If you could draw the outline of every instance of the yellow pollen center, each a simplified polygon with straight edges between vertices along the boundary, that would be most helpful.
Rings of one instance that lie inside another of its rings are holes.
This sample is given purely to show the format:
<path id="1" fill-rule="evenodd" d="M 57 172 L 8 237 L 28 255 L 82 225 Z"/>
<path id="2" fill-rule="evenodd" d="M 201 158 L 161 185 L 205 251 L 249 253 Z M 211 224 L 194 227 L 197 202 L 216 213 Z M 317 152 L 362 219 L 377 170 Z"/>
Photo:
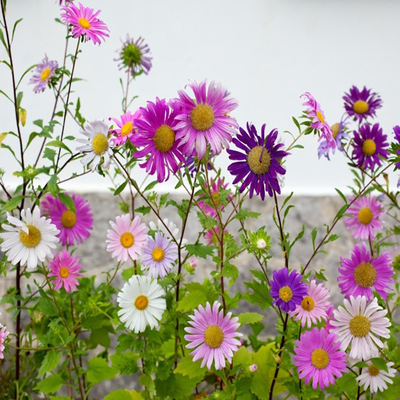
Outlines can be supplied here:
<path id="1" fill-rule="evenodd" d="M 288 302 L 292 299 L 293 295 L 293 293 L 290 287 L 286 286 L 283 286 L 279 291 L 279 295 L 280 299 L 284 301 L 284 302 Z"/>
<path id="2" fill-rule="evenodd" d="M 329 363 L 330 359 L 328 354 L 325 350 L 321 349 L 317 349 L 312 352 L 311 357 L 311 361 L 312 365 L 316 367 L 318 369 L 324 369 Z"/>
<path id="3" fill-rule="evenodd" d="M 358 217 L 359 222 L 364 225 L 368 225 L 372 220 L 373 218 L 373 214 L 372 210 L 368 207 L 364 207 L 359 210 Z"/>
<path id="4" fill-rule="evenodd" d="M 376 146 L 375 142 L 371 139 L 367 139 L 363 142 L 362 149 L 363 153 L 367 156 L 371 156 L 375 154 L 376 150 Z"/>
<path id="5" fill-rule="evenodd" d="M 324 123 L 325 121 L 325 119 L 323 115 L 320 111 L 316 111 L 317 117 L 318 118 L 320 122 Z"/>
<path id="6" fill-rule="evenodd" d="M 134 243 L 134 237 L 130 232 L 126 232 L 121 235 L 120 240 L 121 245 L 126 248 L 130 248 Z"/>
<path id="7" fill-rule="evenodd" d="M 61 278 L 66 279 L 64 278 L 68 278 L 69 274 L 69 269 L 66 267 L 64 266 L 60 268 L 60 273 L 59 271 Z"/>
<path id="8" fill-rule="evenodd" d="M 61 223 L 63 226 L 64 227 L 69 229 L 70 228 L 74 227 L 76 223 L 76 215 L 73 211 L 69 210 L 65 210 L 67 211 L 64 211 L 61 217 Z"/>
<path id="9" fill-rule="evenodd" d="M 212 107 L 206 104 L 199 104 L 191 111 L 190 116 L 192 126 L 198 131 L 205 131 L 211 128 L 214 122 L 215 118 L 214 112 Z"/>
<path id="10" fill-rule="evenodd" d="M 302 301 L 301 303 L 301 307 L 306 311 L 311 311 L 313 310 L 315 306 L 315 302 L 312 297 L 309 296 L 305 296 Z"/>
<path id="11" fill-rule="evenodd" d="M 249 152 L 247 160 L 250 170 L 254 173 L 260 176 L 268 171 L 271 163 L 271 158 L 269 152 L 262 146 L 256 146 Z"/>
<path id="12" fill-rule="evenodd" d="M 212 192 L 212 196 L 214 204 L 217 206 L 219 205 L 219 192 Z"/>
<path id="13" fill-rule="evenodd" d="M 368 369 L 368 372 L 370 376 L 378 376 L 379 374 L 379 370 L 380 372 L 379 368 L 378 368 L 372 364 L 371 364 Z"/>
<path id="14" fill-rule="evenodd" d="M 368 318 L 359 314 L 351 319 L 349 326 L 350 327 L 350 331 L 352 335 L 359 338 L 367 336 L 370 331 L 370 328 L 371 324 Z"/>
<path id="15" fill-rule="evenodd" d="M 89 29 L 91 26 L 90 22 L 85 18 L 79 18 L 79 20 L 78 21 L 80 26 L 84 29 Z"/>
<path id="16" fill-rule="evenodd" d="M 124 137 L 128 135 L 128 134 L 132 132 L 133 128 L 133 126 L 132 122 L 128 122 L 124 124 L 121 129 L 121 136 Z"/>
<path id="17" fill-rule="evenodd" d="M 152 256 L 153 260 L 157 262 L 161 262 L 164 259 L 165 253 L 163 249 L 159 247 L 156 247 L 152 252 Z"/>
<path id="18" fill-rule="evenodd" d="M 364 288 L 370 287 L 376 282 L 377 276 L 376 270 L 374 266 L 369 263 L 362 262 L 362 263 L 357 266 L 354 271 L 354 279 L 356 284 Z"/>
<path id="19" fill-rule="evenodd" d="M 136 309 L 141 310 L 145 310 L 148 306 L 149 301 L 147 296 L 143 295 L 139 295 L 135 300 L 134 304 L 136 308 Z"/>
<path id="20" fill-rule="evenodd" d="M 166 125 L 161 125 L 156 131 L 153 139 L 156 149 L 163 153 L 167 152 L 173 147 L 175 140 L 175 133 L 170 126 Z"/>
<path id="21" fill-rule="evenodd" d="M 361 114 L 363 114 L 367 112 L 369 110 L 369 106 L 368 103 L 362 100 L 358 100 L 354 103 L 353 108 L 353 109 L 356 113 Z"/>
<path id="22" fill-rule="evenodd" d="M 97 155 L 103 155 L 106 151 L 108 148 L 108 141 L 106 136 L 102 133 L 98 133 L 93 137 L 92 142 L 92 146 L 93 152 Z"/>
<path id="23" fill-rule="evenodd" d="M 28 234 L 21 229 L 19 233 L 19 237 L 21 242 L 25 247 L 32 248 L 36 247 L 41 241 L 41 233 L 39 229 L 32 225 L 27 225 L 29 232 Z"/>
<path id="24" fill-rule="evenodd" d="M 224 339 L 224 334 L 221 328 L 217 325 L 211 325 L 206 328 L 204 335 L 204 339 L 206 344 L 210 347 L 216 349 L 214 348 L 219 348 L 222 343 Z"/>
<path id="25" fill-rule="evenodd" d="M 332 134 L 332 135 L 335 140 L 339 132 L 340 128 L 340 127 L 339 123 L 336 123 L 331 126 Z"/>
<path id="26" fill-rule="evenodd" d="M 42 82 L 45 82 L 49 77 L 51 73 L 51 72 L 50 68 L 45 68 L 42 72 L 40 78 Z"/>

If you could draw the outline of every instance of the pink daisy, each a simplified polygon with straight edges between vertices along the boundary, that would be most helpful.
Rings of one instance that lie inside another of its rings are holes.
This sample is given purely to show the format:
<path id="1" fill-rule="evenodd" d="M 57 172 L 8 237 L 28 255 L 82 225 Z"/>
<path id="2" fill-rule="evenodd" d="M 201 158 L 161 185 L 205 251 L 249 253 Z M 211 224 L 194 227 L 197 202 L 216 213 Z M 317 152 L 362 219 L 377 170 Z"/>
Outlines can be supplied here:
<path id="1" fill-rule="evenodd" d="M 116 222 L 110 221 L 110 224 L 112 228 L 107 231 L 107 251 L 112 253 L 113 258 L 117 257 L 117 261 L 124 262 L 128 261 L 129 257 L 133 260 L 137 260 L 140 252 L 147 241 L 147 235 L 148 229 L 145 224 L 141 222 L 140 217 L 135 217 L 132 221 L 129 213 L 121 216 L 116 216 Z"/>
<path id="2" fill-rule="evenodd" d="M 295 354 L 293 357 L 295 365 L 298 369 L 300 379 L 305 378 L 306 386 L 312 378 L 312 388 L 315 390 L 319 384 L 321 390 L 330 385 L 335 383 L 335 377 L 342 377 L 342 372 L 346 372 L 346 356 L 345 352 L 340 350 L 341 343 L 338 339 L 337 335 L 333 333 L 327 333 L 325 329 L 319 330 L 315 326 L 311 331 L 307 331 L 301 335 L 300 340 L 296 340 L 296 346 L 294 349 Z"/>
<path id="3" fill-rule="evenodd" d="M 141 113 L 138 109 L 133 115 L 129 110 L 124 114 L 120 116 L 120 119 L 114 118 L 108 118 L 115 122 L 118 128 L 110 130 L 110 133 L 115 136 L 112 139 L 116 145 L 121 145 L 125 143 L 128 138 L 131 142 L 134 135 L 137 131 L 136 125 L 134 123 L 134 119 L 141 119 Z"/>
<path id="4" fill-rule="evenodd" d="M 380 216 L 385 213 L 380 202 L 374 199 L 370 194 L 355 201 L 347 211 L 347 214 L 351 216 L 344 220 L 347 229 L 349 230 L 353 229 L 352 234 L 355 239 L 369 239 L 374 240 L 375 236 L 375 230 L 379 230 L 382 229 L 382 223 L 379 219 Z"/>
<path id="5" fill-rule="evenodd" d="M 387 299 L 388 291 L 391 290 L 390 284 L 394 282 L 392 278 L 394 272 L 391 265 L 392 261 L 388 252 L 386 252 L 375 258 L 371 256 L 364 243 L 355 246 L 350 259 L 344 258 L 340 258 L 341 264 L 339 271 L 338 282 L 342 292 L 348 299 L 352 294 L 354 297 L 361 296 L 365 296 L 368 300 L 372 300 L 373 296 L 373 287 L 383 299 Z"/>
<path id="6" fill-rule="evenodd" d="M 219 207 L 222 212 L 225 206 L 220 202 L 220 190 L 226 190 L 229 185 L 224 183 L 224 178 L 218 177 L 213 180 L 210 190 L 213 200 L 209 199 L 209 191 L 207 183 L 205 190 L 206 194 L 202 193 L 199 197 L 200 199 L 197 204 L 200 208 L 204 210 L 205 213 L 214 218 L 217 214 L 216 208 Z M 229 201 L 232 199 L 232 195 L 233 194 L 229 193 L 227 200 Z"/>
<path id="7" fill-rule="evenodd" d="M 179 147 L 180 145 L 176 135 L 177 119 L 177 112 L 170 108 L 164 99 L 157 98 L 155 103 L 149 101 L 146 108 L 141 108 L 142 119 L 135 120 L 138 132 L 133 141 L 135 146 L 144 148 L 132 154 L 135 158 L 140 158 L 148 155 L 148 159 L 143 163 L 139 167 L 146 168 L 146 172 L 152 175 L 157 172 L 157 181 L 162 182 L 170 177 L 170 168 L 174 174 L 178 169 L 178 165 L 185 160 Z"/>
<path id="8" fill-rule="evenodd" d="M 79 9 L 72 1 L 67 5 L 60 8 L 65 12 L 61 15 L 61 19 L 64 23 L 72 25 L 72 30 L 71 32 L 74 38 L 78 38 L 85 35 L 86 41 L 92 40 L 94 44 L 101 44 L 101 39 L 105 40 L 105 37 L 109 37 L 108 32 L 109 30 L 104 22 L 97 18 L 101 11 L 100 10 L 94 13 L 94 10 L 88 7 L 85 7 L 79 2 Z"/>
<path id="9" fill-rule="evenodd" d="M 194 100 L 187 94 L 183 91 L 178 91 L 179 99 L 175 99 L 173 102 L 174 107 L 180 111 L 176 118 L 179 122 L 177 126 L 177 138 L 182 142 L 182 151 L 189 156 L 193 154 L 193 150 L 196 150 L 198 157 L 203 158 L 207 149 L 207 144 L 210 144 L 211 150 L 214 155 L 220 153 L 223 147 L 227 148 L 232 140 L 232 136 L 236 134 L 236 129 L 238 125 L 235 119 L 230 117 L 229 113 L 239 105 L 220 84 L 216 84 L 212 81 L 208 86 L 205 80 L 198 84 L 194 82 L 188 85 L 193 91 L 195 98 Z"/>
<path id="10" fill-rule="evenodd" d="M 221 231 L 219 226 L 215 226 L 211 229 L 209 229 L 206 233 L 204 237 L 205 241 L 208 245 L 212 245 L 215 246 L 219 245 L 220 241 L 220 239 Z M 229 232 L 226 230 L 224 230 L 224 234 Z"/>
<path id="11" fill-rule="evenodd" d="M 47 275 L 51 277 L 57 277 L 54 281 L 55 289 L 58 290 L 63 286 L 67 292 L 71 292 L 76 291 L 77 287 L 79 283 L 76 278 L 83 275 L 79 272 L 81 268 L 78 258 L 71 254 L 66 250 L 62 250 L 59 254 L 55 254 L 54 259 L 50 263 L 48 268 L 52 271 Z"/>
<path id="12" fill-rule="evenodd" d="M 0 325 L 0 359 L 3 359 L 4 357 L 4 350 L 5 348 L 4 343 L 6 338 L 8 337 L 9 333 L 6 329 L 6 327 Z"/>
<path id="13" fill-rule="evenodd" d="M 48 215 L 49 217 L 59 230 L 58 236 L 63 246 L 71 246 L 75 244 L 77 245 L 81 243 L 90 236 L 90 232 L 93 228 L 93 215 L 91 212 L 91 208 L 87 201 L 81 196 L 77 194 L 72 194 L 71 197 L 75 206 L 75 212 L 68 209 L 59 199 L 49 195 L 43 200 L 41 202 L 41 209 L 42 213 Z"/>
<path id="14" fill-rule="evenodd" d="M 290 316 L 296 316 L 295 320 L 301 320 L 301 325 L 310 328 L 312 324 L 316 324 L 322 320 L 327 319 L 327 311 L 330 304 L 329 300 L 330 294 L 328 289 L 321 283 L 317 285 L 315 280 L 312 280 L 308 286 L 307 284 L 307 296 L 304 296 L 301 304 L 296 305 L 295 310 L 289 312 Z"/>
<path id="15" fill-rule="evenodd" d="M 207 364 L 209 370 L 214 360 L 216 370 L 224 368 L 226 364 L 225 358 L 231 363 L 233 354 L 240 346 L 240 341 L 235 337 L 242 337 L 241 333 L 237 332 L 239 325 L 237 317 L 231 318 L 230 311 L 225 317 L 223 310 L 219 311 L 220 305 L 218 302 L 214 302 L 212 309 L 208 301 L 205 308 L 200 305 L 198 310 L 194 310 L 194 315 L 189 315 L 192 321 L 188 321 L 191 327 L 186 327 L 185 331 L 190 333 L 184 337 L 190 343 L 185 346 L 190 349 L 196 348 L 189 354 L 193 356 L 193 362 L 202 359 L 201 368 Z"/>

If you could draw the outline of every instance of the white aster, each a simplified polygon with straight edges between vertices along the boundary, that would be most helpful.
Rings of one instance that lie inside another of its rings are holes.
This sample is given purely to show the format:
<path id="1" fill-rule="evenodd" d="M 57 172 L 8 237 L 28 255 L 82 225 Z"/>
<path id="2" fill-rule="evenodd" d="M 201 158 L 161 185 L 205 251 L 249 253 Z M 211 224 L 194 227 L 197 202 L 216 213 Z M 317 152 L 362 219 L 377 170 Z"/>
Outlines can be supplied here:
<path id="1" fill-rule="evenodd" d="M 176 224 L 166 218 L 164 220 L 163 218 L 164 225 L 159 219 L 157 225 L 152 221 L 149 224 L 150 228 L 155 231 L 159 231 L 163 233 L 164 233 L 167 238 L 172 240 L 173 238 L 178 244 L 180 240 L 179 231 L 179 230 L 176 225 Z M 182 246 L 183 246 L 188 243 L 187 239 L 183 238 L 182 241 Z M 168 231 L 165 226 L 165 224 L 168 228 Z M 172 238 L 171 236 L 172 233 Z"/>
<path id="2" fill-rule="evenodd" d="M 162 319 L 162 315 L 166 308 L 166 302 L 163 297 L 165 293 L 159 284 L 149 276 L 139 276 L 135 275 L 126 282 L 118 296 L 117 301 L 122 310 L 117 311 L 120 319 L 125 325 L 129 329 L 136 333 L 145 331 L 147 324 L 152 328 L 158 327 L 158 321 Z"/>
<path id="3" fill-rule="evenodd" d="M 387 372 L 374 366 L 370 361 L 366 363 L 370 366 L 362 369 L 361 373 L 356 379 L 359 383 L 360 386 L 364 385 L 364 390 L 367 390 L 369 387 L 371 393 L 376 393 L 379 391 L 383 391 L 388 388 L 387 383 L 392 384 L 393 382 L 391 378 L 395 377 L 396 371 L 394 368 L 390 368 L 395 364 L 393 362 L 389 362 L 386 364 L 387 368 Z"/>
<path id="4" fill-rule="evenodd" d="M 1 250 L 6 253 L 8 260 L 14 265 L 20 262 L 23 265 L 27 264 L 27 270 L 35 270 L 39 262 L 43 262 L 47 257 L 52 258 L 53 256 L 51 249 L 55 249 L 58 241 L 57 235 L 60 231 L 51 222 L 51 220 L 44 217 L 40 217 L 40 212 L 39 208 L 34 208 L 33 214 L 29 208 L 21 211 L 21 220 L 20 220 L 8 214 L 7 219 L 11 225 L 3 224 L 4 233 L 0 233 L 0 237 L 4 240 L 1 246 Z"/>

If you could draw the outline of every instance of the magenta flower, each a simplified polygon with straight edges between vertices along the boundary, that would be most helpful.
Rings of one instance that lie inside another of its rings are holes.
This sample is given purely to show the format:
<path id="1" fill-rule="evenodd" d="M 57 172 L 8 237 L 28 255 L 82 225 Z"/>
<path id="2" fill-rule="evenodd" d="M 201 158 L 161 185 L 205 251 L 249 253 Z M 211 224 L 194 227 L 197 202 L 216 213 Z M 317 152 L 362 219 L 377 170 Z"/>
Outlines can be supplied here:
<path id="1" fill-rule="evenodd" d="M 140 110 L 137 110 L 133 115 L 129 110 L 124 114 L 120 116 L 120 119 L 114 118 L 108 118 L 116 124 L 118 128 L 110 130 L 110 132 L 113 136 L 112 139 L 116 145 L 120 145 L 124 144 L 127 140 L 133 141 L 133 137 L 137 130 L 134 120 L 142 118 Z"/>
<path id="2" fill-rule="evenodd" d="M 340 258 L 341 264 L 339 271 L 338 282 L 342 292 L 348 299 L 352 294 L 354 297 L 361 296 L 365 296 L 367 300 L 373 300 L 373 287 L 383 299 L 387 299 L 388 291 L 391 290 L 390 284 L 394 282 L 392 278 L 394 273 L 393 269 L 391 265 L 392 261 L 388 252 L 386 252 L 375 258 L 371 256 L 364 243 L 355 246 L 350 259 L 344 258 Z"/>
<path id="3" fill-rule="evenodd" d="M 218 177 L 213 180 L 210 189 L 208 189 L 208 185 L 205 184 L 206 189 L 205 190 L 207 194 L 202 193 L 199 197 L 200 200 L 197 203 L 198 207 L 202 209 L 205 213 L 212 217 L 216 217 L 218 207 L 222 213 L 224 206 L 220 201 L 219 196 L 221 189 L 226 191 L 228 184 L 224 182 L 224 178 Z M 232 195 L 230 192 L 228 196 L 228 201 L 232 200 Z M 209 192 L 211 192 L 212 200 L 209 197 Z"/>
<path id="4" fill-rule="evenodd" d="M 51 272 L 47 275 L 50 277 L 57 277 L 54 281 L 55 289 L 58 290 L 63 286 L 67 292 L 71 292 L 76 291 L 79 284 L 76 278 L 82 276 L 82 274 L 78 272 L 81 270 L 81 266 L 79 263 L 79 259 L 73 255 L 72 255 L 66 250 L 62 250 L 59 254 L 55 254 L 54 259 L 50 262 L 49 267 Z"/>
<path id="5" fill-rule="evenodd" d="M 41 207 L 42 213 L 48 215 L 59 231 L 58 236 L 63 246 L 70 246 L 77 245 L 81 243 L 90 236 L 90 232 L 93 228 L 93 215 L 91 212 L 91 208 L 87 201 L 81 196 L 78 194 L 72 194 L 71 197 L 75 206 L 75 212 L 68 209 L 59 199 L 49 195 L 43 200 L 41 202 Z"/>
<path id="6" fill-rule="evenodd" d="M 395 138 L 397 141 L 399 145 L 400 143 L 400 126 L 395 126 L 393 129 L 393 130 L 395 134 Z M 399 162 L 397 163 L 396 164 L 396 168 L 400 169 L 400 162 Z M 396 152 L 397 155 L 400 155 L 400 149 L 397 149 Z M 398 180 L 397 187 L 399 187 L 399 181 Z"/>
<path id="7" fill-rule="evenodd" d="M 208 245 L 217 246 L 218 246 L 221 240 L 220 235 L 221 237 L 221 232 L 220 227 L 216 225 L 212 228 L 208 230 L 207 231 L 204 236 L 205 241 Z M 224 230 L 224 234 L 229 232 L 226 230 Z"/>
<path id="8" fill-rule="evenodd" d="M 94 10 L 88 7 L 85 7 L 79 2 L 79 9 L 72 1 L 65 6 L 60 8 L 65 12 L 60 16 L 63 22 L 72 26 L 72 30 L 71 32 L 74 38 L 78 38 L 85 35 L 85 41 L 92 40 L 94 44 L 101 44 L 101 39 L 105 41 L 105 37 L 109 37 L 109 30 L 104 22 L 97 18 L 101 11 L 99 10 L 94 13 Z"/>
<path id="9" fill-rule="evenodd" d="M 370 194 L 357 200 L 351 205 L 347 211 L 349 218 L 344 219 L 344 223 L 348 230 L 353 230 L 352 233 L 353 237 L 357 239 L 375 239 L 375 230 L 379 230 L 382 229 L 382 223 L 379 218 L 385 212 L 380 202 L 374 199 Z"/>
<path id="10" fill-rule="evenodd" d="M 224 368 L 226 364 L 225 358 L 231 363 L 233 354 L 240 346 L 240 341 L 235 337 L 242 337 L 241 333 L 237 332 L 239 325 L 237 317 L 231 318 L 230 311 L 225 317 L 223 310 L 219 311 L 220 305 L 218 302 L 214 302 L 212 309 L 208 301 L 205 308 L 200 305 L 198 310 L 194 310 L 194 315 L 190 315 L 191 321 L 187 322 L 192 326 L 184 329 L 189 334 L 184 337 L 190 343 L 185 346 L 189 349 L 196 349 L 189 354 L 193 356 L 193 362 L 202 359 L 201 368 L 206 365 L 209 370 L 214 360 L 216 370 Z"/>
<path id="11" fill-rule="evenodd" d="M 346 372 L 346 353 L 340 350 L 341 343 L 338 339 L 337 335 L 333 333 L 327 333 L 325 329 L 319 330 L 315 326 L 311 331 L 307 331 L 301 335 L 300 340 L 296 340 L 296 346 L 294 349 L 295 354 L 293 357 L 295 365 L 298 369 L 300 379 L 305 378 L 306 386 L 312 378 L 312 388 L 315 390 L 319 384 L 321 390 L 330 385 L 335 383 L 335 377 L 342 377 L 342 372 Z"/>
<path id="12" fill-rule="evenodd" d="M 0 359 L 3 359 L 4 357 L 4 350 L 5 348 L 4 343 L 6 338 L 8 337 L 9 333 L 6 329 L 6 327 L 5 327 L 0 324 Z"/>
<path id="13" fill-rule="evenodd" d="M 207 149 L 207 144 L 209 144 L 214 155 L 220 153 L 223 147 L 227 148 L 232 140 L 232 136 L 236 134 L 236 129 L 238 125 L 235 119 L 228 115 L 239 105 L 220 84 L 216 84 L 212 81 L 208 86 L 205 80 L 198 84 L 194 82 L 188 85 L 193 91 L 195 98 L 194 100 L 187 94 L 183 90 L 178 92 L 179 98 L 172 101 L 173 106 L 178 112 L 176 119 L 179 121 L 176 127 L 177 131 L 177 138 L 182 145 L 182 151 L 188 156 L 192 155 L 195 149 L 199 158 L 203 158 Z"/>
<path id="14" fill-rule="evenodd" d="M 376 114 L 376 110 L 382 107 L 382 101 L 379 95 L 364 86 L 363 90 L 361 92 L 357 87 L 353 86 L 349 89 L 349 93 L 345 93 L 345 96 L 343 96 L 343 100 L 345 101 L 344 106 L 348 115 L 360 123 L 368 117 L 374 117 Z"/>
<path id="15" fill-rule="evenodd" d="M 42 92 L 49 86 L 51 78 L 57 73 L 55 72 L 58 67 L 57 61 L 49 61 L 46 53 L 45 56 L 41 63 L 39 63 L 34 71 L 33 75 L 28 83 L 36 85 L 34 88 L 34 92 L 37 93 Z"/>

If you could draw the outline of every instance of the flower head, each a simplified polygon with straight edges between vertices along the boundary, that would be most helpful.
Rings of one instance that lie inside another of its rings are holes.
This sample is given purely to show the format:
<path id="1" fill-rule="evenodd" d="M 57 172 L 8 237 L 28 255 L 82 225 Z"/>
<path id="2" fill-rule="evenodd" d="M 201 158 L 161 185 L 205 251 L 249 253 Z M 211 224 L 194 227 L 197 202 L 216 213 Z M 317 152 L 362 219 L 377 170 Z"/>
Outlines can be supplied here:
<path id="1" fill-rule="evenodd" d="M 307 296 L 307 285 L 301 281 L 303 277 L 296 270 L 292 270 L 289 275 L 288 268 L 283 268 L 278 271 L 274 270 L 273 273 L 273 279 L 271 282 L 271 290 L 270 294 L 274 300 L 274 304 L 278 306 L 283 310 L 287 312 L 295 310 L 297 305 L 300 305 L 304 296 Z"/>
<path id="2" fill-rule="evenodd" d="M 204 236 L 205 242 L 209 245 L 213 246 L 217 246 L 220 243 L 221 239 L 221 231 L 220 227 L 216 225 L 212 228 L 208 230 L 207 231 Z M 224 234 L 228 233 L 228 231 L 224 229 Z"/>
<path id="3" fill-rule="evenodd" d="M 400 143 L 400 126 L 395 126 L 393 129 L 393 130 L 395 134 L 395 138 L 397 141 L 399 145 Z M 400 148 L 396 150 L 396 154 L 400 155 Z M 399 162 L 397 163 L 396 164 L 396 168 L 400 168 L 400 162 Z M 399 187 L 400 179 L 397 184 L 397 187 Z"/>
<path id="4" fill-rule="evenodd" d="M 332 136 L 336 143 L 336 147 L 339 151 L 343 152 L 344 151 L 342 143 L 342 140 L 349 138 L 348 134 L 345 130 L 345 125 L 343 121 L 339 122 L 341 123 L 336 123 L 331 126 Z M 323 155 L 330 161 L 329 155 L 330 149 L 334 155 L 335 151 L 335 147 L 329 145 L 330 142 L 327 141 L 327 139 L 323 138 L 320 143 L 318 150 L 318 159 Z"/>
<path id="5" fill-rule="evenodd" d="M 367 89 L 365 86 L 361 92 L 357 87 L 353 86 L 349 89 L 349 93 L 345 93 L 345 96 L 343 96 L 343 100 L 345 101 L 344 106 L 348 115 L 356 121 L 357 119 L 360 123 L 369 117 L 373 118 L 376 114 L 376 110 L 382 107 L 382 101 L 377 93 L 371 91 L 371 89 Z"/>
<path id="6" fill-rule="evenodd" d="M 138 109 L 133 115 L 129 110 L 124 114 L 120 116 L 120 119 L 114 118 L 108 118 L 115 122 L 118 128 L 110 130 L 110 132 L 113 136 L 112 139 L 116 145 L 120 145 L 124 144 L 127 140 L 133 141 L 134 134 L 138 131 L 134 121 L 141 118 L 141 113 Z"/>
<path id="7" fill-rule="evenodd" d="M 88 7 L 84 7 L 80 2 L 78 8 L 73 2 L 69 2 L 66 6 L 61 7 L 64 13 L 61 15 L 61 19 L 65 24 L 70 24 L 72 29 L 71 31 L 73 38 L 78 38 L 85 35 L 85 41 L 92 40 L 94 44 L 101 44 L 101 40 L 105 40 L 106 37 L 109 37 L 109 30 L 104 22 L 97 18 L 101 11 L 94 12 L 94 10 Z"/>
<path id="8" fill-rule="evenodd" d="M 3 359 L 4 357 L 4 350 L 5 348 L 4 343 L 6 338 L 8 337 L 9 333 L 6 329 L 6 327 L 5 327 L 0 324 L 0 359 Z"/>
<path id="9" fill-rule="evenodd" d="M 199 208 L 200 208 L 207 214 L 212 217 L 217 217 L 217 209 L 219 208 L 222 213 L 225 206 L 220 200 L 220 190 L 227 190 L 228 183 L 224 183 L 224 178 L 219 177 L 212 180 L 210 189 L 206 183 L 205 186 L 207 194 L 203 193 L 199 195 L 199 199 L 197 203 Z M 232 195 L 230 192 L 226 199 L 229 201 L 232 199 Z M 212 199 L 209 199 L 208 192 L 210 192 Z"/>
<path id="10" fill-rule="evenodd" d="M 32 213 L 29 208 L 21 211 L 21 220 L 20 220 L 8 214 L 7 219 L 11 225 L 3 224 L 2 227 L 5 232 L 0 233 L 0 236 L 3 240 L 0 246 L 2 252 L 5 252 L 9 261 L 14 265 L 20 262 L 23 265 L 27 265 L 28 270 L 35 270 L 39 262 L 43 262 L 48 257 L 53 258 L 52 249 L 54 249 L 58 240 L 57 236 L 59 232 L 55 225 L 51 223 L 51 220 L 44 217 L 40 217 L 40 209 L 36 207 Z"/>
<path id="11" fill-rule="evenodd" d="M 247 132 L 242 128 L 240 128 L 240 133 L 233 139 L 233 143 L 244 152 L 228 149 L 229 158 L 235 161 L 227 168 L 234 177 L 233 185 L 243 180 L 239 190 L 242 192 L 250 185 L 250 199 L 255 192 L 264 201 L 266 191 L 272 197 L 274 191 L 280 194 L 280 186 L 278 180 L 278 174 L 284 175 L 286 171 L 281 164 L 281 159 L 290 154 L 282 149 L 283 143 L 276 143 L 278 132 L 275 128 L 266 137 L 265 132 L 265 123 L 262 127 L 261 132 L 261 136 L 258 136 L 255 126 L 247 123 Z"/>
<path id="12" fill-rule="evenodd" d="M 136 333 L 144 332 L 148 324 L 151 329 L 158 327 L 158 321 L 162 319 L 162 315 L 166 308 L 166 302 L 164 298 L 165 293 L 158 283 L 148 276 L 142 276 L 134 275 L 124 285 L 122 289 L 118 294 L 117 301 L 121 308 L 118 312 L 119 317 L 126 327 Z"/>
<path id="13" fill-rule="evenodd" d="M 370 390 L 371 394 L 386 390 L 388 388 L 387 383 L 392 384 L 393 382 L 392 378 L 396 375 L 396 369 L 391 368 L 395 363 L 391 362 L 386 363 L 387 371 L 379 368 L 369 361 L 367 361 L 368 367 L 363 368 L 360 375 L 356 379 L 360 386 L 364 386 L 364 390 Z"/>
<path id="14" fill-rule="evenodd" d="M 296 346 L 294 350 L 296 354 L 293 358 L 298 369 L 300 379 L 305 378 L 306 386 L 312 378 L 312 386 L 314 390 L 319 386 L 321 390 L 330 385 L 335 383 L 335 377 L 342 377 L 342 372 L 346 372 L 346 356 L 345 352 L 340 350 L 340 343 L 336 334 L 331 333 L 327 333 L 325 329 L 318 330 L 315 326 L 311 331 L 307 331 L 301 335 L 300 340 L 296 340 Z"/>
<path id="15" fill-rule="evenodd" d="M 212 308 L 207 301 L 206 308 L 200 305 L 198 310 L 194 310 L 194 315 L 189 316 L 191 321 L 187 322 L 192 326 L 184 328 L 186 332 L 185 339 L 190 343 L 185 346 L 189 349 L 196 349 L 189 354 L 193 356 L 193 362 L 202 359 L 201 368 L 206 365 L 209 370 L 214 360 L 216 370 L 224 368 L 226 364 L 225 357 L 230 364 L 232 360 L 233 353 L 237 351 L 240 345 L 240 341 L 235 337 L 242 337 L 241 333 L 237 332 L 239 325 L 237 317 L 231 318 L 230 311 L 225 317 L 223 310 L 219 311 L 220 305 L 218 302 L 214 302 Z"/>
<path id="16" fill-rule="evenodd" d="M 44 59 L 37 65 L 31 78 L 29 83 L 35 85 L 34 90 L 35 93 L 43 92 L 50 84 L 51 78 L 55 76 L 58 65 L 57 61 L 49 61 L 47 55 L 45 55 Z"/>
<path id="17" fill-rule="evenodd" d="M 82 276 L 80 272 L 81 266 L 79 263 L 79 259 L 64 249 L 59 254 L 55 254 L 54 259 L 50 263 L 49 268 L 51 272 L 47 275 L 52 277 L 56 277 L 55 282 L 54 280 L 55 289 L 58 290 L 63 286 L 67 292 L 72 292 L 77 290 L 76 286 L 80 285 L 76 278 Z"/>
<path id="18" fill-rule="evenodd" d="M 122 47 L 119 53 L 119 59 L 115 60 L 119 62 L 119 69 L 125 69 L 130 72 L 133 76 L 142 72 L 148 74 L 152 66 L 152 58 L 148 54 L 150 51 L 149 46 L 145 43 L 143 38 L 139 37 L 136 41 L 128 35 L 126 39 L 123 43 Z"/>

